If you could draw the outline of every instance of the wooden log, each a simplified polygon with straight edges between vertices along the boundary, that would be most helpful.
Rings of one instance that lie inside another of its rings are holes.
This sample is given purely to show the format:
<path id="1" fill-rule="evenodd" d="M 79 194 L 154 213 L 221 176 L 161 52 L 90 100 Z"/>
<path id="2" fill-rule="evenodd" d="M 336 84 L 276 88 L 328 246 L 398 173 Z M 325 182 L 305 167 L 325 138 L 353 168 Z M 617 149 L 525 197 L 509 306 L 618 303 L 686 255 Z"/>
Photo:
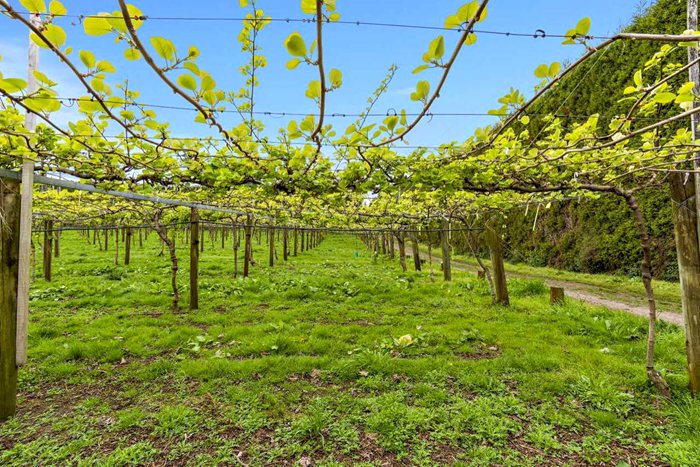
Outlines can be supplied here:
<path id="1" fill-rule="evenodd" d="M 442 267 L 443 277 L 445 281 L 452 281 L 451 268 L 451 255 L 449 241 L 449 222 L 444 218 L 441 222 L 440 238 L 441 242 L 442 256 Z"/>
<path id="2" fill-rule="evenodd" d="M 550 303 L 553 305 L 563 305 L 565 302 L 565 293 L 564 288 L 560 287 L 556 287 L 552 286 L 550 289 Z"/>
<path id="3" fill-rule="evenodd" d="M 19 183 L 11 180 L 0 179 L 0 422 L 16 414 L 17 372 L 18 347 L 17 322 L 18 275 L 20 224 L 20 194 Z"/>
<path id="4" fill-rule="evenodd" d="M 197 208 L 191 208 L 190 231 L 191 229 L 190 256 L 190 269 L 189 273 L 190 285 L 190 301 L 189 306 L 190 310 L 197 310 L 199 307 L 198 281 L 199 245 L 201 238 L 199 234 L 199 214 Z"/>

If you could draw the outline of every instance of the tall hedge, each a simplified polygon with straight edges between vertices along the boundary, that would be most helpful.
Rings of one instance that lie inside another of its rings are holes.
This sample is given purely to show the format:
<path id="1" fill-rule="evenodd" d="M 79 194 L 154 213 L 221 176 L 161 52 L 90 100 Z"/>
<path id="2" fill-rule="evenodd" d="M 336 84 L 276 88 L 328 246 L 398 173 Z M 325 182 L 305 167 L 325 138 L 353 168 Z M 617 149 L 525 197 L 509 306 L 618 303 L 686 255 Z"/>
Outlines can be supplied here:
<path id="1" fill-rule="evenodd" d="M 574 202 L 555 203 L 548 209 L 528 209 L 510 214 L 506 238 L 509 245 L 509 259 L 543 266 L 547 265 L 575 271 L 638 274 L 641 255 L 636 229 L 626 205 L 619 197 L 604 196 L 599 199 Z M 553 91 L 544 96 L 534 109 L 533 113 L 554 113 L 573 116 L 568 122 L 574 122 L 577 116 L 599 113 L 604 116 L 624 115 L 627 104 L 618 102 L 624 87 L 631 84 L 634 72 L 641 67 L 659 47 L 659 43 L 639 42 L 619 42 L 605 52 L 600 52 L 567 78 Z M 656 277 L 672 280 L 677 279 L 670 197 L 667 190 L 649 190 L 639 196 L 655 247 L 654 272 Z M 635 32 L 680 33 L 686 29 L 686 0 L 659 0 L 651 5 L 642 6 L 625 30 Z M 678 61 L 684 61 L 686 57 L 679 52 Z"/>

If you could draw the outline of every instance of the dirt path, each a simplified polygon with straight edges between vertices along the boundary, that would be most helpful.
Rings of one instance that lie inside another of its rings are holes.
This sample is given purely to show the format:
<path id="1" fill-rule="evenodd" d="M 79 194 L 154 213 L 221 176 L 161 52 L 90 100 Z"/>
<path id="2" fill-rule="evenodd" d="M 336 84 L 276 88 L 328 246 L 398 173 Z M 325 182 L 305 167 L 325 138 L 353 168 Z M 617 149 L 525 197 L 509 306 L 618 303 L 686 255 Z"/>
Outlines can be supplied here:
<path id="1" fill-rule="evenodd" d="M 590 304 L 637 315 L 644 318 L 648 318 L 648 309 L 645 304 L 645 297 L 637 297 L 627 294 L 622 295 L 597 289 L 596 286 L 569 281 L 561 281 L 541 276 L 507 271 L 508 276 L 526 279 L 535 279 L 544 280 L 548 286 L 560 287 L 564 288 L 567 296 L 573 299 L 582 301 Z M 658 319 L 679 326 L 684 326 L 682 313 L 662 309 L 667 305 L 657 304 L 661 309 L 657 313 Z M 452 269 L 477 273 L 478 266 L 462 261 L 452 259 Z M 432 255 L 433 262 L 440 264 L 442 258 Z M 427 256 L 427 252 L 421 250 L 421 255 Z M 611 295 L 615 295 L 615 299 L 608 298 Z"/>

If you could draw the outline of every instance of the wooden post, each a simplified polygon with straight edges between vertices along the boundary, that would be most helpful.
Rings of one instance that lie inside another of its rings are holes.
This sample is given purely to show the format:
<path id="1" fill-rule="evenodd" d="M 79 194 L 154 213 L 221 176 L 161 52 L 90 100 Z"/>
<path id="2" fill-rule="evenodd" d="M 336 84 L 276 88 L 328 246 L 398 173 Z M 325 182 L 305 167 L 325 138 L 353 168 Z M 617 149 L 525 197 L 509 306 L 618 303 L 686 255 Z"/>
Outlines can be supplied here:
<path id="1" fill-rule="evenodd" d="M 105 251 L 108 251 L 109 245 L 109 229 L 105 227 L 103 230 L 104 230 L 105 244 Z"/>
<path id="2" fill-rule="evenodd" d="M 114 261 L 115 265 L 119 266 L 119 242 L 120 230 L 117 226 L 114 230 L 115 244 L 115 254 Z"/>
<path id="3" fill-rule="evenodd" d="M 240 242 L 239 229 L 234 225 L 232 228 L 232 241 L 234 257 L 234 278 L 238 278 L 238 253 Z"/>
<path id="4" fill-rule="evenodd" d="M 249 214 L 247 217 L 245 228 L 244 260 L 243 275 L 244 279 L 245 278 L 249 277 L 249 271 L 252 253 L 252 232 L 251 217 Z"/>
<path id="5" fill-rule="evenodd" d="M 504 262 L 503 253 L 502 241 L 499 227 L 495 221 L 491 226 L 487 225 L 486 232 L 486 238 L 490 251 L 492 265 L 495 297 L 495 303 L 503 305 L 509 305 L 509 298 L 507 286 Z"/>
<path id="6" fill-rule="evenodd" d="M 397 242 L 398 240 L 399 252 L 399 258 L 403 273 L 407 272 L 406 258 L 405 239 L 404 232 L 400 231 L 396 234 Z M 393 251 L 393 246 L 391 249 L 392 258 L 394 254 Z M 391 241 L 392 245 L 393 245 L 393 240 Z"/>
<path id="7" fill-rule="evenodd" d="M 301 252 L 303 253 L 305 250 L 305 232 L 303 229 L 300 231 L 301 243 Z"/>
<path id="8" fill-rule="evenodd" d="M 294 242 L 293 251 L 293 256 L 296 257 L 298 253 L 298 229 L 296 228 L 294 228 L 294 235 L 293 244 Z"/>
<path id="9" fill-rule="evenodd" d="M 269 244 L 269 266 L 272 267 L 274 266 L 275 242 L 275 231 L 273 227 L 268 227 L 267 233 Z"/>
<path id="10" fill-rule="evenodd" d="M 673 202 L 673 216 L 675 237 L 680 280 L 682 305 L 685 325 L 687 364 L 690 391 L 695 394 L 700 394 L 700 248 L 698 230 L 696 219 L 696 199 L 695 185 L 691 179 L 686 182 L 684 173 L 671 173 L 670 178 L 671 198 Z"/>
<path id="11" fill-rule="evenodd" d="M 285 262 L 288 261 L 288 231 L 287 227 L 283 227 L 283 259 Z"/>
<path id="12" fill-rule="evenodd" d="M 451 255 L 449 242 L 448 238 L 449 234 L 449 223 L 445 218 L 441 222 L 440 238 L 441 242 L 442 256 L 442 266 L 443 276 L 445 281 L 452 281 L 451 268 Z"/>
<path id="13" fill-rule="evenodd" d="M 127 227 L 126 229 L 125 246 L 125 250 L 124 263 L 127 267 L 130 263 L 130 256 L 132 237 L 132 231 L 131 227 Z"/>
<path id="14" fill-rule="evenodd" d="M 54 257 L 59 259 L 60 255 L 60 246 L 59 244 L 61 232 L 59 229 L 60 225 L 57 225 L 56 230 L 53 237 L 54 239 Z"/>
<path id="15" fill-rule="evenodd" d="M 52 250 L 53 228 L 53 220 L 48 219 L 44 221 L 44 231 L 43 254 L 43 268 L 44 278 L 47 282 L 51 282 Z"/>
<path id="16" fill-rule="evenodd" d="M 17 311 L 16 336 L 17 342 L 16 357 L 17 365 L 22 366 L 26 363 L 27 355 L 27 334 L 29 307 L 30 273 L 32 253 L 31 248 L 32 226 L 32 218 L 34 183 L 34 159 L 26 156 L 22 159 L 21 178 L 21 212 L 19 222 L 19 237 L 18 290 L 16 300 Z M 39 45 L 32 39 L 30 33 L 28 53 L 27 96 L 35 93 L 38 89 L 37 79 L 34 73 L 39 67 Z M 31 112 L 26 112 L 25 119 L 25 130 L 31 134 L 35 129 L 37 116 Z M 41 29 L 42 23 L 40 14 L 30 14 L 30 23 Z"/>
<path id="17" fill-rule="evenodd" d="M 565 302 L 565 293 L 564 288 L 560 287 L 556 287 L 552 286 L 550 289 L 550 303 L 553 305 L 563 305 Z"/>
<path id="18" fill-rule="evenodd" d="M 21 337 L 18 333 L 18 312 L 17 308 L 18 292 L 18 273 L 20 242 L 20 219 L 21 205 L 19 184 L 15 181 L 0 179 L 0 422 L 16 414 L 17 370 L 19 357 L 18 352 L 20 345 L 26 345 L 26 340 L 19 342 Z"/>
<path id="19" fill-rule="evenodd" d="M 417 233 L 411 231 L 410 237 L 411 241 L 412 253 L 415 271 L 421 271 L 421 264 L 418 239 Z"/>
<path id="20" fill-rule="evenodd" d="M 143 246 L 143 229 L 139 228 L 138 230 L 139 234 L 139 248 L 142 248 Z"/>
<path id="21" fill-rule="evenodd" d="M 191 213 L 190 228 L 191 232 L 190 253 L 190 270 L 189 274 L 190 280 L 190 310 L 195 310 L 199 308 L 198 299 L 198 273 L 199 251 L 199 243 L 201 240 L 199 233 L 199 216 L 197 208 L 191 208 Z"/>
<path id="22" fill-rule="evenodd" d="M 205 232 L 204 234 L 205 229 L 203 228 L 201 229 L 197 229 L 200 230 L 200 235 L 199 242 L 200 252 L 204 252 L 205 240 Z"/>

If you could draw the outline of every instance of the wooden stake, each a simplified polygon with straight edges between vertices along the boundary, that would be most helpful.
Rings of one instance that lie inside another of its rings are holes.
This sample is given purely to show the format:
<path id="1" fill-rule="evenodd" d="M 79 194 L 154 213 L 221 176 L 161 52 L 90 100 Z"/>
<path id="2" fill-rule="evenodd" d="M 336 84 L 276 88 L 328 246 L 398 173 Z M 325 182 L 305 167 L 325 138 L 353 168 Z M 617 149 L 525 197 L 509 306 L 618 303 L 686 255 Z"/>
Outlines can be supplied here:
<path id="1" fill-rule="evenodd" d="M 564 288 L 560 287 L 556 287 L 552 286 L 550 289 L 550 303 L 553 305 L 563 305 L 565 302 L 565 293 Z"/>
<path id="2" fill-rule="evenodd" d="M 252 230 L 251 217 L 249 214 L 247 217 L 245 228 L 244 258 L 243 277 L 245 278 L 249 277 L 249 273 L 250 265 L 252 254 Z"/>
<path id="3" fill-rule="evenodd" d="M 418 237 L 416 233 L 412 232 L 410 235 L 411 241 L 412 253 L 415 271 L 421 271 L 421 264 Z"/>
<path id="4" fill-rule="evenodd" d="M 490 250 L 493 274 L 495 299 L 495 303 L 503 305 L 509 305 L 509 298 L 504 263 L 502 241 L 500 232 L 500 228 L 496 224 L 498 223 L 492 223 L 495 225 L 487 226 L 486 233 L 486 239 Z"/>
<path id="5" fill-rule="evenodd" d="M 16 361 L 18 366 L 23 366 L 27 359 L 27 336 L 29 305 L 32 223 L 34 172 L 34 161 L 29 158 L 24 158 L 22 163 L 21 200 L 21 213 L 19 229 L 20 234 L 19 238 L 18 291 L 16 302 L 17 309 L 16 348 Z M 30 37 L 28 53 L 28 75 L 26 92 L 29 96 L 39 89 L 34 71 L 38 70 L 39 60 L 39 47 Z M 34 132 L 36 124 L 36 115 L 28 111 L 25 116 L 25 128 L 27 132 Z M 31 25 L 41 27 L 41 16 L 37 14 L 31 14 L 30 19 Z"/>
<path id="6" fill-rule="evenodd" d="M 190 228 L 191 232 L 190 255 L 190 310 L 195 310 L 199 308 L 198 283 L 199 241 L 200 243 L 199 226 L 199 216 L 197 208 L 191 208 L 191 213 Z"/>
<path id="7" fill-rule="evenodd" d="M 275 230 L 272 228 L 268 228 L 267 232 L 269 244 L 269 266 L 272 267 L 274 266 L 275 254 Z"/>
<path id="8" fill-rule="evenodd" d="M 44 230 L 43 255 L 43 270 L 44 278 L 47 282 L 51 281 L 52 252 L 53 226 L 53 221 L 49 219 L 44 221 Z"/>
<path id="9" fill-rule="evenodd" d="M 441 222 L 440 238 L 441 242 L 442 256 L 442 266 L 443 276 L 445 281 L 452 281 L 451 268 L 451 256 L 450 247 L 448 239 L 449 233 L 449 222 L 444 218 Z"/>
<path id="10" fill-rule="evenodd" d="M 26 346 L 26 340 L 21 340 L 18 334 L 18 312 L 17 308 L 18 290 L 18 274 L 20 239 L 20 188 L 18 182 L 0 179 L 0 422 L 16 414 L 16 406 L 18 355 L 19 345 Z"/>
<path id="11" fill-rule="evenodd" d="M 285 226 L 283 229 L 283 259 L 285 262 L 288 261 L 288 230 Z"/>
<path id="12" fill-rule="evenodd" d="M 130 263 L 130 257 L 132 237 L 132 231 L 131 227 L 127 227 L 126 229 L 125 246 L 125 252 L 124 263 L 127 267 Z"/>

